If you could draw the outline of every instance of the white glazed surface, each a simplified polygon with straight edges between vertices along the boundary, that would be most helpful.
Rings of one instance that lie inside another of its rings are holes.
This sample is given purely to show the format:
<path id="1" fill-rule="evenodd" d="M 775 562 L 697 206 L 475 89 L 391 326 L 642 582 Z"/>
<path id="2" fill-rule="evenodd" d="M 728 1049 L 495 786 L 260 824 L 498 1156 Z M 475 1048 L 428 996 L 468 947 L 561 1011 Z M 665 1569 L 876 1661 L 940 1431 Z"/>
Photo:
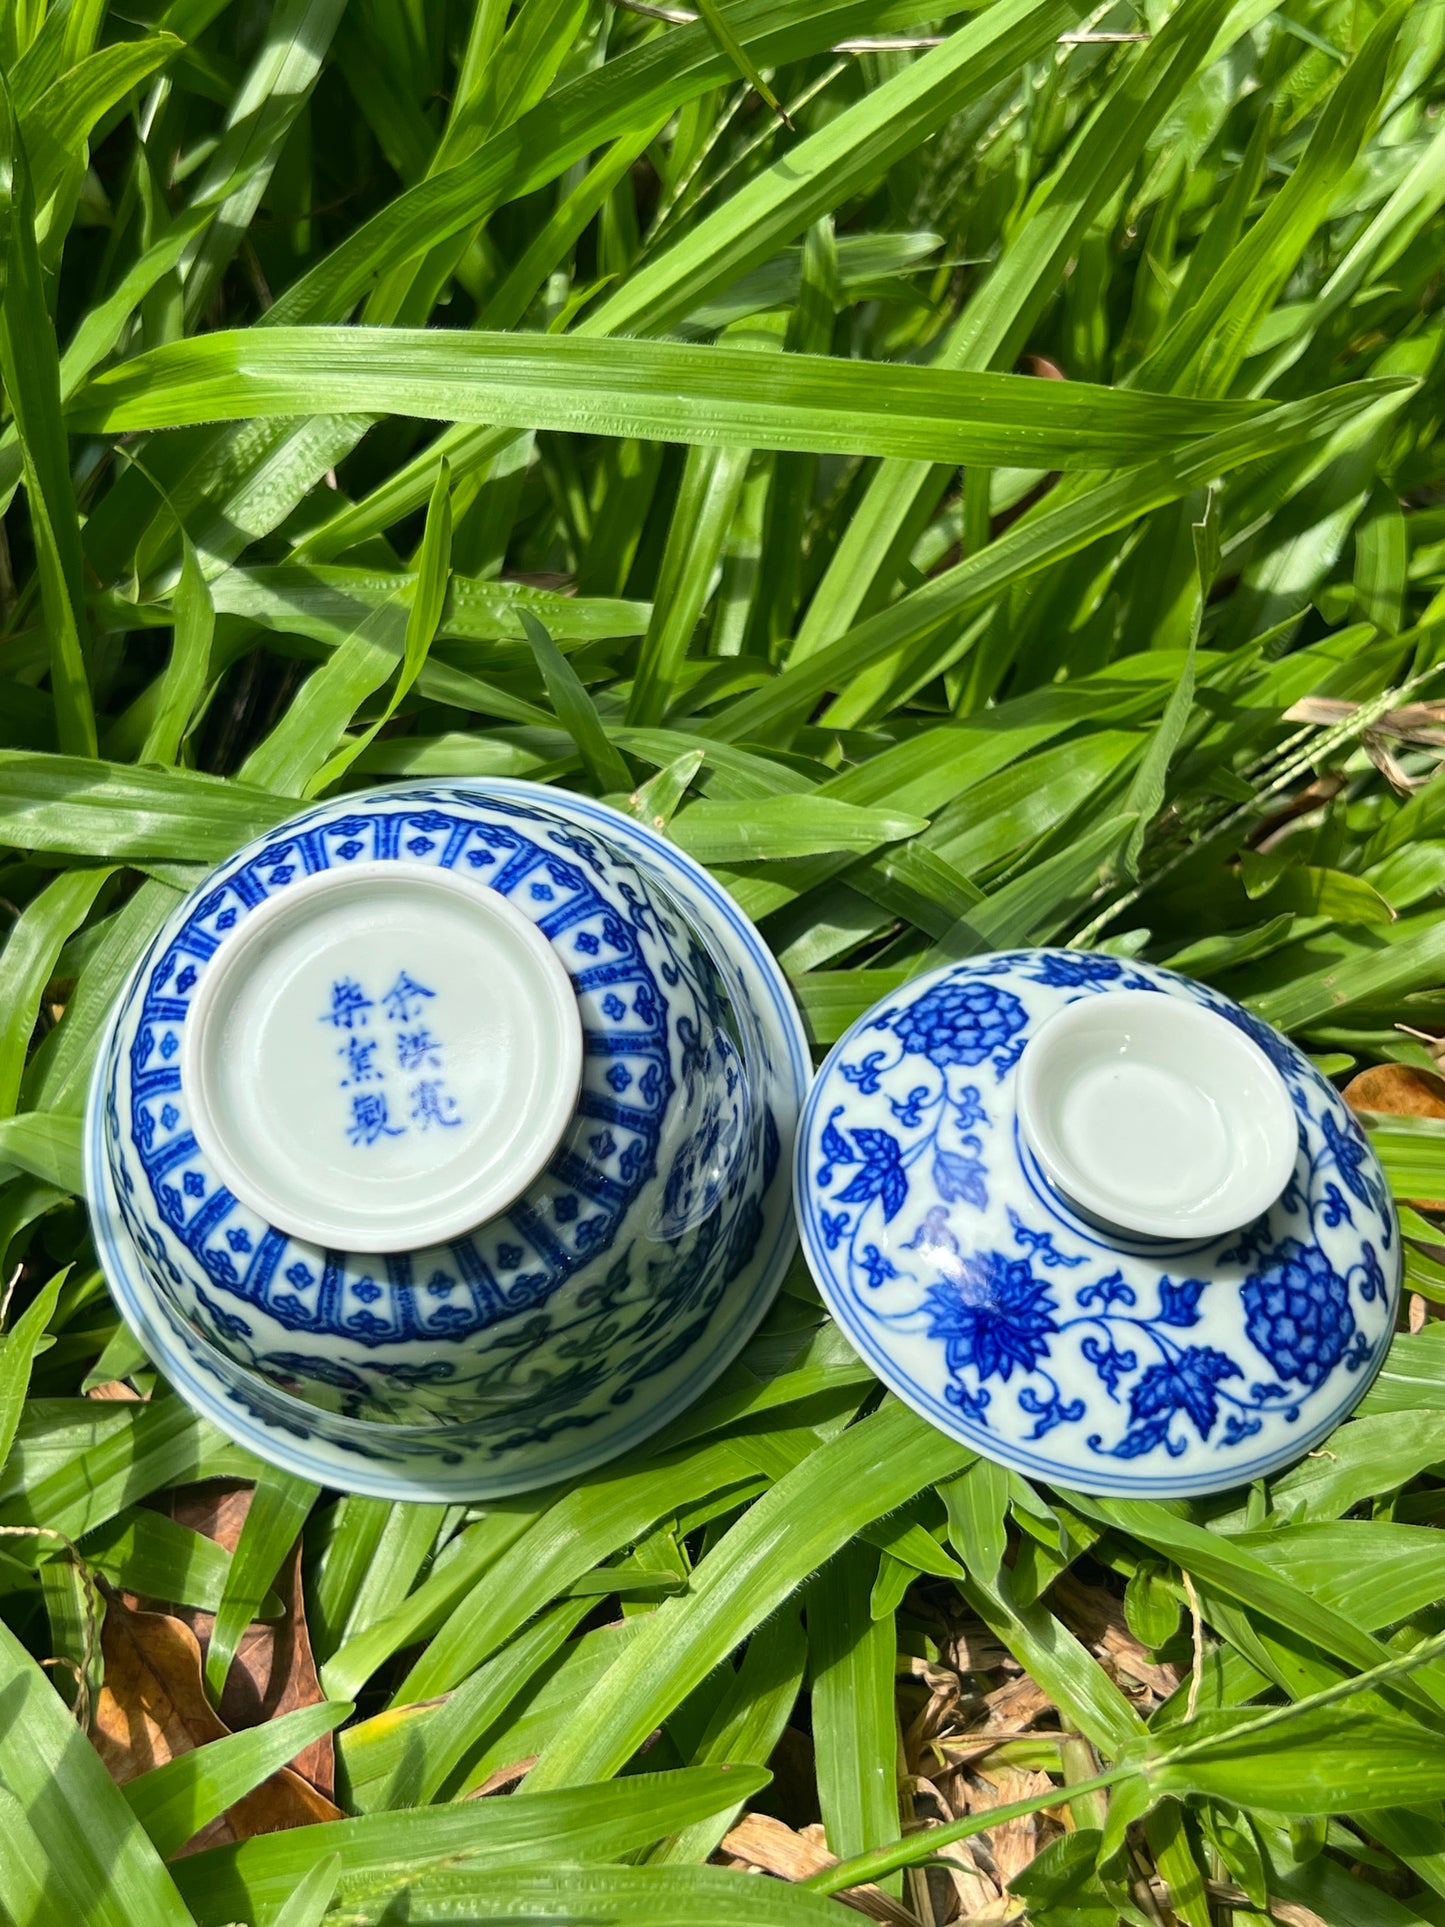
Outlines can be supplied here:
<path id="1" fill-rule="evenodd" d="M 901 1399 L 982 1454 L 1057 1485 L 1106 1494 L 1170 1497 L 1220 1490 L 1277 1470 L 1317 1444 L 1359 1400 L 1383 1359 L 1394 1329 L 1401 1275 L 1399 1224 L 1375 1155 L 1341 1097 L 1292 1044 L 1212 989 L 1150 965 L 1082 952 L 1042 949 L 980 956 L 921 977 L 855 1023 L 827 1056 L 806 1102 L 796 1144 L 795 1181 L 805 1252 L 822 1294 L 857 1350 Z M 1055 1012 L 1134 991 L 1181 1002 L 1238 1026 L 1284 1081 L 1296 1119 L 1294 1164 L 1280 1197 L 1254 1221 L 1220 1235 L 1170 1243 L 1106 1231 L 1084 1218 L 1055 1187 L 1024 1139 L 1018 1114 L 1019 1069 Z"/>
<path id="2" fill-rule="evenodd" d="M 582 1067 L 582 1032 L 568 974 L 540 929 L 498 893 L 454 874 L 400 861 L 371 863 L 309 877 L 262 904 L 216 956 L 198 990 L 186 1029 L 181 1072 L 200 1149 L 230 1189 L 272 1224 L 317 1244 L 375 1253 L 441 1243 L 492 1217 L 528 1188 L 552 1154 L 576 1106 Z"/>
<path id="3" fill-rule="evenodd" d="M 1051 1180 L 1085 1215 L 1135 1234 L 1178 1240 L 1216 1236 L 1251 1222 L 1278 1199 L 1294 1166 L 1299 1128 L 1288 1088 L 1261 1048 L 1235 1024 L 1199 1004 L 1137 990 L 1116 990 L 1107 998 L 1079 999 L 1051 1015 L 1032 1036 L 1018 1068 L 1018 1115 L 1025 1140 Z"/>
<path id="4" fill-rule="evenodd" d="M 478 784 L 406 786 L 317 807 L 231 858 L 158 935 L 122 997 L 97 1065 L 86 1136 L 88 1189 L 99 1252 L 122 1310 L 185 1397 L 262 1456 L 323 1482 L 389 1497 L 489 1497 L 570 1476 L 654 1432 L 725 1367 L 765 1311 L 792 1251 L 788 1144 L 806 1076 L 802 1028 L 780 972 L 732 900 L 681 852 L 606 806 L 531 784 L 490 780 Z M 557 1153 L 517 1206 L 460 1242 L 394 1256 L 329 1251 L 271 1228 L 220 1181 L 196 1142 L 173 1065 L 205 966 L 249 910 L 306 874 L 376 857 L 380 847 L 414 861 L 478 858 L 517 906 L 548 930 L 576 992 L 585 1040 L 581 1102 Z M 707 938 L 706 957 L 675 914 L 675 904 Z"/>

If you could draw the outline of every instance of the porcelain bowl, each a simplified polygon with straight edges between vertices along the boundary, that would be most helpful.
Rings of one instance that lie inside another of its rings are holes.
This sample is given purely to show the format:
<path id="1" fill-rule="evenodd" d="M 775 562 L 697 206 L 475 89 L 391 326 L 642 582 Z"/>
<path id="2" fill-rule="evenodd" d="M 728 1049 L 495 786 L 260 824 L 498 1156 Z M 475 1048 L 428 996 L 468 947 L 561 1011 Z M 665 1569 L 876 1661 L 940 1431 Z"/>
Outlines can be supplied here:
<path id="1" fill-rule="evenodd" d="M 803 1029 L 782 975 L 742 913 L 704 871 L 662 837 L 610 807 L 537 784 L 494 780 L 378 790 L 312 807 L 223 862 L 178 908 L 140 959 L 114 1011 L 96 1066 L 86 1130 L 87 1179 L 98 1252 L 124 1315 L 184 1397 L 261 1456 L 326 1484 L 388 1496 L 488 1497 L 566 1478 L 654 1432 L 722 1370 L 758 1323 L 792 1254 L 789 1147 L 808 1072 Z"/>

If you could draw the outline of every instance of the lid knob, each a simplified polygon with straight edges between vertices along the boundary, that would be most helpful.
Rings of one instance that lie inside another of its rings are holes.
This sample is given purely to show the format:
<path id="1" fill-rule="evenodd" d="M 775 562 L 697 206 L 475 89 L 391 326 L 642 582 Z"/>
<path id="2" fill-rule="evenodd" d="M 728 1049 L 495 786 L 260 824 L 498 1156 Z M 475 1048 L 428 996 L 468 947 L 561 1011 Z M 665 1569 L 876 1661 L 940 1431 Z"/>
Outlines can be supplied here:
<path id="1" fill-rule="evenodd" d="M 403 1251 L 446 1241 L 500 1212 L 526 1189 L 552 1155 L 577 1103 L 582 1061 L 581 1021 L 567 971 L 543 932 L 500 893 L 436 867 L 394 860 L 362 863 L 299 880 L 258 907 L 204 965 L 185 1029 L 180 1076 L 196 1139 L 228 1188 L 272 1225 L 331 1249 L 362 1252 Z"/>
<path id="2" fill-rule="evenodd" d="M 1239 1027 L 1200 1005 L 1152 991 L 1115 991 L 1079 998 L 1046 1020 L 1024 1049 L 1018 1068 L 1018 1119 L 1023 1137 L 1052 1184 L 1089 1219 L 1130 1233 L 1173 1241 L 1214 1237 L 1249 1223 L 1278 1199 L 1293 1169 L 1298 1150 L 1298 1120 L 1287 1087 L 1269 1058 Z"/>

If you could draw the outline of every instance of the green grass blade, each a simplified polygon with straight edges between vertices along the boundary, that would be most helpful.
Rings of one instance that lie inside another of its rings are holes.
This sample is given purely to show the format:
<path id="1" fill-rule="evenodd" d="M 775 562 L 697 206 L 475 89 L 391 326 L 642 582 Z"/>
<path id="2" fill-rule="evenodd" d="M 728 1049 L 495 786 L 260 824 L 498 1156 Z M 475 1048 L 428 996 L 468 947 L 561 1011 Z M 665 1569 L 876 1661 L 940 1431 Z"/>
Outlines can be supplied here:
<path id="1" fill-rule="evenodd" d="M 797 1613 L 785 1610 L 761 1625 L 753 1635 L 735 1676 L 711 1717 L 691 1762 L 696 1765 L 741 1762 L 765 1763 L 771 1757 L 792 1714 L 803 1684 L 808 1639 Z M 653 1863 L 706 1861 L 736 1819 L 742 1803 L 693 1824 L 654 1849 L 648 1857 Z"/>
<path id="2" fill-rule="evenodd" d="M 178 902 L 180 893 L 170 885 L 147 879 L 125 903 L 90 950 L 63 1017 L 30 1058 L 21 1089 L 21 1104 L 43 1111 L 74 1115 L 83 1109 L 90 1071 L 104 1021 L 124 980 L 140 951 Z"/>
<path id="3" fill-rule="evenodd" d="M 373 1806 L 427 1804 L 437 1800 L 474 1746 L 568 1638 L 589 1609 L 586 1597 L 564 1602 L 541 1616 L 468 1678 L 452 1690 L 425 1728 L 419 1745 L 406 1753 L 390 1786 L 374 1797 Z"/>
<path id="4" fill-rule="evenodd" d="M 0 1340 L 0 1468 L 5 1467 L 24 1405 L 35 1355 L 46 1346 L 46 1328 L 54 1314 L 60 1288 L 65 1278 L 65 1272 L 58 1272 L 44 1285 L 31 1303 Z"/>
<path id="5" fill-rule="evenodd" d="M 299 413 L 307 407 L 341 413 L 398 413 L 440 419 L 722 445 L 911 456 L 944 461 L 1052 468 L 1119 468 L 1260 416 L 1260 403 L 1198 402 L 1071 384 L 1050 388 L 1021 376 L 972 374 L 663 342 L 351 328 L 223 332 L 165 345 L 95 376 L 67 412 L 73 428 L 110 432 Z"/>
<path id="6" fill-rule="evenodd" d="M 0 1622 L 0 1674 L 7 1715 L 0 1730 L 0 1768 L 6 1788 L 21 1807 L 44 1856 L 36 1883 L 45 1900 L 39 1919 L 76 1923 L 76 1927 L 192 1927 L 192 1917 L 164 1866 L 95 1752 L 44 1674 L 6 1625 Z"/>
<path id="7" fill-rule="evenodd" d="M 0 751 L 0 838 L 16 847 L 106 858 L 172 858 L 185 861 L 217 861 L 289 813 L 288 800 L 245 784 L 187 772 L 138 769 L 81 758 Z"/>
<path id="8" fill-rule="evenodd" d="M 214 1613 L 223 1595 L 230 1566 L 230 1555 L 214 1540 L 143 1504 L 128 1510 L 87 1536 L 83 1548 L 86 1564 L 102 1574 L 113 1587 L 174 1604 L 191 1606 Z"/>
<path id="9" fill-rule="evenodd" d="M 188 539 L 184 541 L 181 575 L 172 599 L 175 622 L 171 657 L 163 677 L 153 719 L 140 755 L 140 762 L 177 763 L 182 744 L 206 685 L 215 623 L 214 607 L 193 548 Z"/>
<path id="10" fill-rule="evenodd" d="M 87 157 L 86 144 L 97 122 L 179 52 L 183 43 L 173 34 L 162 33 L 119 43 L 91 53 L 62 73 L 22 117 L 22 132 L 31 159 L 35 205 L 47 236 L 64 236 Z"/>
<path id="11" fill-rule="evenodd" d="M 867 1544 L 856 1542 L 836 1555 L 810 1590 L 808 1610 L 811 1657 L 811 1707 L 821 1809 L 829 1849 L 840 1859 L 885 1845 L 901 1836 L 898 1776 L 900 1746 L 894 1702 L 894 1676 L 897 1645 L 893 1613 L 874 1619 L 871 1602 L 879 1557 Z"/>
<path id="12" fill-rule="evenodd" d="M 690 449 L 653 602 L 652 615 L 640 654 L 627 713 L 629 725 L 650 726 L 660 722 L 674 699 L 693 632 L 702 611 L 742 490 L 752 453 L 750 449 Z"/>
<path id="13" fill-rule="evenodd" d="M 1307 402 L 1284 405 L 1270 413 L 1268 430 L 1263 423 L 1223 431 L 1203 444 L 1053 506 L 1046 502 L 993 544 L 780 675 L 757 694 L 743 697 L 709 722 L 710 731 L 731 739 L 763 735 L 788 719 L 805 713 L 819 697 L 892 651 L 925 634 L 946 617 L 957 619 L 996 597 L 1004 588 L 1136 519 L 1145 510 L 1179 498 L 1192 487 L 1286 445 L 1300 442 L 1345 419 L 1386 392 L 1382 385 L 1360 384 L 1353 393 L 1339 389 Z"/>
<path id="14" fill-rule="evenodd" d="M 499 1868 L 513 1882 L 517 1869 L 555 1855 L 576 1862 L 614 1859 L 758 1790 L 768 1777 L 757 1769 L 702 1767 L 677 1772 L 637 1775 L 617 1784 L 562 1789 L 535 1799 L 486 1801 L 368 1816 L 309 1827 L 191 1856 L 177 1865 L 176 1880 L 193 1909 L 198 1927 L 224 1927 L 242 1918 L 255 1919 L 288 1898 L 296 1883 L 321 1859 L 335 1852 L 342 1860 L 339 1890 L 343 1904 L 379 1888 L 402 1889 L 429 1864 L 464 1860 L 470 1869 Z"/>
<path id="15" fill-rule="evenodd" d="M 1197 0 L 1178 8 L 1138 56 L 1130 58 L 1053 175 L 1036 190 L 997 265 L 949 332 L 937 365 L 976 372 L 1013 358 L 1028 326 L 1054 290 L 1070 254 L 1102 208 L 1123 186 L 1168 110 L 1203 65 L 1224 10 L 1221 0 Z M 904 537 L 917 504 L 927 502 L 930 470 L 921 464 L 886 465 L 879 470 L 840 541 L 797 636 L 790 661 L 801 661 L 855 620 L 882 565 Z"/>
<path id="16" fill-rule="evenodd" d="M 342 1869 L 341 1856 L 333 1853 L 312 1867 L 273 1917 L 270 1927 L 320 1927 L 333 1899 Z"/>
<path id="17" fill-rule="evenodd" d="M 661 332 L 687 314 L 701 298 L 742 273 L 883 174 L 899 156 L 920 145 L 948 119 L 1050 45 L 1059 33 L 1075 24 L 1082 10 L 1063 0 L 1008 0 L 985 10 L 924 57 L 907 64 L 882 85 L 789 151 L 632 276 L 580 325 L 580 333 Z"/>
<path id="18" fill-rule="evenodd" d="M 229 1569 L 224 1593 L 217 1611 L 207 1651 L 205 1675 L 209 1692 L 219 1701 L 241 1636 L 257 1612 L 319 1495 L 319 1488 L 269 1466 L 258 1480 Z"/>
<path id="19" fill-rule="evenodd" d="M 161 1856 L 168 1859 L 213 1820 L 317 1740 L 340 1725 L 354 1710 L 346 1701 L 299 1708 L 253 1727 L 184 1752 L 126 1783 L 123 1791 L 132 1812 Z"/>
<path id="20" fill-rule="evenodd" d="M 618 1772 L 656 1724 L 736 1645 L 741 1635 L 765 1619 L 821 1561 L 842 1546 L 856 1530 L 901 1503 L 926 1484 L 958 1469 L 968 1450 L 937 1433 L 901 1406 L 892 1404 L 811 1453 L 757 1502 L 694 1570 L 687 1595 L 665 1602 L 589 1698 L 574 1725 L 545 1752 L 528 1779 L 528 1792 Z"/>
<path id="21" fill-rule="evenodd" d="M 283 0 L 268 19 L 265 37 L 245 81 L 234 98 L 226 127 L 195 190 L 194 201 L 205 204 L 224 194 L 204 235 L 196 242 L 184 267 L 186 317 L 192 324 L 201 315 L 221 275 L 259 207 L 286 137 L 320 75 L 322 63 L 345 6 L 345 0 Z"/>
<path id="22" fill-rule="evenodd" d="M 784 123 L 792 126 L 786 111 L 737 38 L 716 0 L 697 0 L 697 11 L 720 48 L 751 87 Z"/>
<path id="23" fill-rule="evenodd" d="M 83 1191 L 81 1151 L 81 1125 L 78 1117 L 62 1118 L 42 1112 L 25 1112 L 0 1120 L 0 1164 L 9 1163 L 74 1195 Z"/>
<path id="24" fill-rule="evenodd" d="M 307 782 L 304 794 L 318 795 L 347 771 L 393 717 L 418 680 L 442 620 L 450 578 L 452 531 L 450 472 L 444 459 L 439 465 L 417 563 L 404 637 L 401 668 L 386 707 L 377 719 L 344 744 Z"/>
<path id="25" fill-rule="evenodd" d="M 751 803 L 692 802 L 674 818 L 668 831 L 672 839 L 703 863 L 724 864 L 841 852 L 866 853 L 883 844 L 920 835 L 928 826 L 926 818 L 880 808 L 868 808 L 828 796 L 766 798 Z"/>
<path id="26" fill-rule="evenodd" d="M 384 1617 L 352 1634 L 322 1668 L 322 1684 L 330 1697 L 353 1697 L 389 1658 L 441 1624 L 487 1570 L 547 1511 L 553 1495 L 544 1493 L 489 1512 L 458 1535 L 444 1568 L 433 1572 Z M 466 1676 L 468 1668 L 464 1660 L 447 1684 Z"/>
<path id="27" fill-rule="evenodd" d="M 733 1446 L 724 1441 L 655 1463 L 624 1467 L 592 1478 L 552 1505 L 457 1604 L 410 1671 L 397 1696 L 398 1701 L 421 1699 L 450 1688 L 526 1623 L 531 1614 L 560 1596 L 574 1580 L 628 1545 L 674 1509 L 745 1483 L 751 1469 Z M 329 1691 L 333 1677 L 349 1677 L 335 1664 L 325 1674 Z"/>
<path id="28" fill-rule="evenodd" d="M 609 738 L 586 689 L 541 622 L 529 611 L 522 611 L 522 621 L 557 718 L 575 742 L 595 784 L 603 791 L 630 791 L 633 781 L 625 760 Z"/>
<path id="29" fill-rule="evenodd" d="M 1330 206 L 1376 115 L 1394 43 L 1411 0 L 1397 0 L 1383 13 L 1328 101 L 1302 160 L 1260 221 L 1251 226 L 1195 301 L 1161 343 L 1133 372 L 1140 387 L 1174 391 L 1184 387 L 1198 393 L 1224 393 L 1243 358 L 1255 325 L 1282 287 L 1302 248 Z"/>
<path id="30" fill-rule="evenodd" d="M 5 269 L 0 299 L 0 372 L 19 434 L 46 621 L 58 737 L 63 750 L 92 755 L 97 747 L 94 714 L 83 656 L 83 638 L 87 631 L 79 525 L 60 404 L 59 360 L 35 239 L 35 209 L 28 164 L 9 94 L 0 76 L 0 234 L 4 243 Z"/>
<path id="31" fill-rule="evenodd" d="M 37 895 L 18 918 L 0 955 L 0 1120 L 13 1115 L 19 1097 L 29 1044 L 38 1020 L 40 1003 L 65 941 L 83 923 L 112 872 L 107 867 L 64 872 Z"/>
<path id="32" fill-rule="evenodd" d="M 343 317 L 382 271 L 476 225 L 506 201 L 531 193 L 604 144 L 674 111 L 729 77 L 732 67 L 701 21 L 635 48 L 597 73 L 582 74 L 467 158 L 395 198 L 304 274 L 269 311 L 270 326 L 334 321 Z M 917 0 L 742 0 L 728 9 L 733 31 L 758 64 L 776 67 L 818 52 L 849 33 L 884 32 L 929 18 Z"/>

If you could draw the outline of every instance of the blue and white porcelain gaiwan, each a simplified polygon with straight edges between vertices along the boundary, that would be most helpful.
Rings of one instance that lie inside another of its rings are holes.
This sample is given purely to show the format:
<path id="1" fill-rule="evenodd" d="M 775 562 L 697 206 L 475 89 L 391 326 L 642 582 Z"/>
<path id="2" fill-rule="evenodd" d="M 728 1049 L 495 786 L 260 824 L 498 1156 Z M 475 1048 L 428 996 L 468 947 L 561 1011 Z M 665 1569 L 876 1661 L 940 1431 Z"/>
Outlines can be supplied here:
<path id="1" fill-rule="evenodd" d="M 477 1499 L 561 1480 L 618 1453 L 661 1426 L 724 1368 L 760 1320 L 793 1245 L 788 1156 L 808 1064 L 800 1021 L 781 973 L 741 912 L 698 865 L 649 829 L 605 805 L 530 783 L 491 781 L 386 789 L 322 804 L 278 827 L 225 862 L 177 909 L 133 970 L 98 1057 L 86 1127 L 87 1186 L 99 1257 L 125 1317 L 183 1397 L 263 1458 L 320 1483 L 390 1498 Z"/>
<path id="2" fill-rule="evenodd" d="M 857 1349 L 895 1393 L 946 1432 L 1025 1474 L 1090 1493 L 1166 1497 L 1211 1492 L 1271 1473 L 1319 1443 L 1359 1399 L 1382 1361 L 1394 1328 L 1402 1273 L 1396 1212 L 1374 1152 L 1335 1089 L 1289 1041 L 1219 993 L 1170 971 L 1101 954 L 1044 949 L 982 956 L 926 974 L 856 1022 L 828 1056 L 808 1097 L 797 1140 L 795 1182 L 806 1255 L 825 1299 Z"/>

